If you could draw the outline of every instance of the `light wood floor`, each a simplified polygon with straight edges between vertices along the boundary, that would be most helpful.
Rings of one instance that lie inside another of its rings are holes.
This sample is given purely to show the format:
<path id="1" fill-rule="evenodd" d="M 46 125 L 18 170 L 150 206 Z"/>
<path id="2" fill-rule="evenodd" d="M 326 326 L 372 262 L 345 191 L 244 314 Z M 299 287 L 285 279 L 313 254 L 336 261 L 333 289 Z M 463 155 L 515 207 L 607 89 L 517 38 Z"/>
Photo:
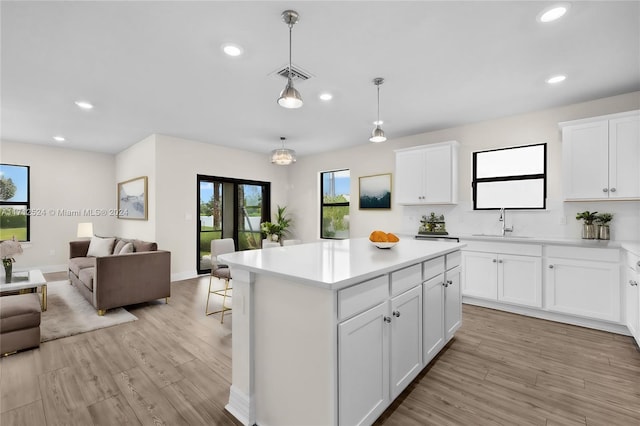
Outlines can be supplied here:
<path id="1" fill-rule="evenodd" d="M 172 296 L 168 305 L 163 302 L 135 306 L 128 309 L 140 319 L 131 323 L 44 343 L 38 348 L 0 359 L 0 425 L 160 425 L 236 425 L 235 420 L 224 410 L 231 378 L 231 314 L 222 326 L 216 318 L 204 314 L 208 278 L 172 283 Z M 440 355 L 379 419 L 378 425 L 640 425 L 640 355 L 631 338 L 465 305 L 463 309 L 463 326 L 454 339 Z M 49 281 L 66 278 L 62 275 L 47 275 Z"/>

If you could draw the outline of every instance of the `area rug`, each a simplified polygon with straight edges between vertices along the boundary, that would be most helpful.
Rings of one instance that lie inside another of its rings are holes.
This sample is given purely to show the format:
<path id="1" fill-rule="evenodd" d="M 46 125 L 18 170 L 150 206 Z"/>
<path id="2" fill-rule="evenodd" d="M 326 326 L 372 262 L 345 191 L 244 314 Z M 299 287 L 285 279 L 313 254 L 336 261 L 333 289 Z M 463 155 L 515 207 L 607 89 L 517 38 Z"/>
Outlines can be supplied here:
<path id="1" fill-rule="evenodd" d="M 67 281 L 47 282 L 47 310 L 42 312 L 40 329 L 42 342 L 70 336 L 137 320 L 138 318 L 122 308 L 108 310 L 104 316 L 99 316 L 96 309 L 80 294 L 78 290 Z"/>

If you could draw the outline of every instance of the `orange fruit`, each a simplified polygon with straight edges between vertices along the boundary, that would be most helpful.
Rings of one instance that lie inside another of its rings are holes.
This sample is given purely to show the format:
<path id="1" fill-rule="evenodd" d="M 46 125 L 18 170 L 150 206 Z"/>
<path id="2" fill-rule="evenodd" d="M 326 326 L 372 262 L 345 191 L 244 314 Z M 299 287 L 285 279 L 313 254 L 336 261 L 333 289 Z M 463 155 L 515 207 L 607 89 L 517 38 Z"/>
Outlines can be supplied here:
<path id="1" fill-rule="evenodd" d="M 386 233 L 383 231 L 378 230 L 374 230 L 370 235 L 369 239 L 373 242 L 388 242 L 388 238 Z"/>
<path id="2" fill-rule="evenodd" d="M 388 242 L 398 242 L 399 240 L 399 239 L 395 234 L 391 233 L 387 233 L 386 235 L 388 240 Z"/>

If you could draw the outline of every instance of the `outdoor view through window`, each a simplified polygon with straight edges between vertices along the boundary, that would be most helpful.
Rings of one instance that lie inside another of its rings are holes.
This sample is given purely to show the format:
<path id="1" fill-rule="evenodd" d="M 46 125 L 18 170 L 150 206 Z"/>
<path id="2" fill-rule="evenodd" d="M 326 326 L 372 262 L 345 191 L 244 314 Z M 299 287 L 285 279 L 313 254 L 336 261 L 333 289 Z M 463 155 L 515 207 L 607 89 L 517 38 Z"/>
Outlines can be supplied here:
<path id="1" fill-rule="evenodd" d="M 321 206 L 321 238 L 345 239 L 349 237 L 349 213 L 350 191 L 350 170 L 339 170 L 341 171 L 321 172 L 321 191 L 322 195 Z"/>
<path id="2" fill-rule="evenodd" d="M 14 237 L 20 241 L 28 241 L 30 238 L 30 231 L 29 227 L 30 223 L 27 213 L 30 207 L 29 202 L 29 167 L 25 166 L 4 164 L 0 164 L 0 240 L 10 239 Z"/>

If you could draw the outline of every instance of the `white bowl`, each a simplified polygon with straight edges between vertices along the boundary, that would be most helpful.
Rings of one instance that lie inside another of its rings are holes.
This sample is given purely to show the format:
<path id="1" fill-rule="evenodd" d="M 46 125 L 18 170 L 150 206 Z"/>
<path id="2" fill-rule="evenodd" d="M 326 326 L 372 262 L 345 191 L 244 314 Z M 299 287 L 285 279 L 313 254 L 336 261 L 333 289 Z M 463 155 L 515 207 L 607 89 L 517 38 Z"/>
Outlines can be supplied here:
<path id="1" fill-rule="evenodd" d="M 396 242 L 370 242 L 378 248 L 381 249 L 389 249 L 396 245 L 398 243 Z"/>

